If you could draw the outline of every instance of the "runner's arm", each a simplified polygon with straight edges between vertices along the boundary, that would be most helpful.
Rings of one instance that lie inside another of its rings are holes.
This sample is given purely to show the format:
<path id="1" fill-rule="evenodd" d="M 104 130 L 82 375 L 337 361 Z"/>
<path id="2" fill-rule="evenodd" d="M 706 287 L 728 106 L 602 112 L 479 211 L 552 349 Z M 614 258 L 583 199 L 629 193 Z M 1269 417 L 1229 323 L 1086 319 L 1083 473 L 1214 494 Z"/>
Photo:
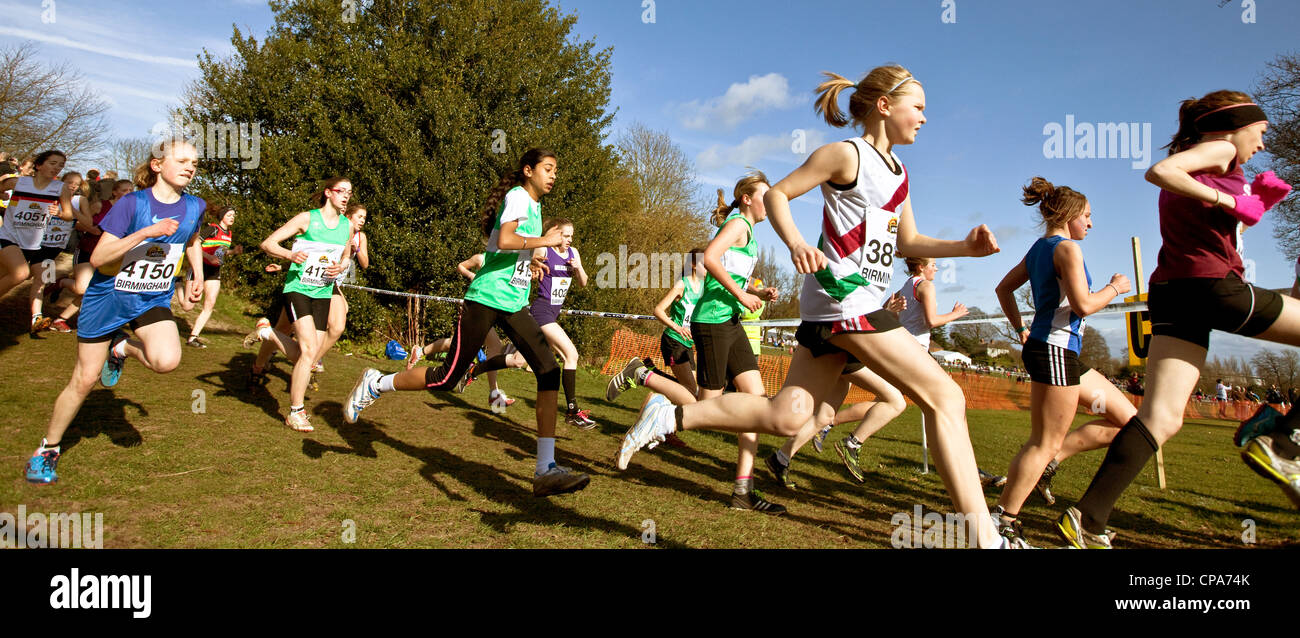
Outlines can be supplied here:
<path id="1" fill-rule="evenodd" d="M 1019 337 L 1023 345 L 1028 329 L 1024 326 L 1020 311 L 1015 299 L 1015 291 L 1029 281 L 1028 271 L 1023 258 L 1016 266 L 1011 269 L 998 285 L 995 290 L 1001 307 L 1006 318 Z"/>
<path id="2" fill-rule="evenodd" d="M 295 216 L 265 239 L 260 246 L 262 250 L 273 258 L 299 262 L 294 259 L 294 255 L 299 254 L 283 247 L 281 243 L 294 236 L 306 232 L 310 219 L 310 213 L 302 212 Z"/>

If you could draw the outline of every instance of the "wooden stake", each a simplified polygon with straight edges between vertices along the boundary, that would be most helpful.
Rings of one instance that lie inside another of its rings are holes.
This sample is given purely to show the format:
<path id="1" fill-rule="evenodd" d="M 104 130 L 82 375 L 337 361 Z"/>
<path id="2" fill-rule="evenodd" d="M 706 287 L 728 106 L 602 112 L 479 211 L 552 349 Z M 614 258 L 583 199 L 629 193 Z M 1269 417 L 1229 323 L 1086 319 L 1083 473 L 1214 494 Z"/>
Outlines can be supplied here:
<path id="1" fill-rule="evenodd" d="M 1139 237 L 1133 235 L 1132 240 L 1133 255 L 1136 278 L 1133 283 L 1135 292 L 1140 296 L 1146 293 Z M 1166 489 L 1166 480 L 1162 445 L 1157 450 L 1155 455 L 1158 486 L 1162 490 Z M 1146 363 L 1145 357 L 1142 363 Z"/>

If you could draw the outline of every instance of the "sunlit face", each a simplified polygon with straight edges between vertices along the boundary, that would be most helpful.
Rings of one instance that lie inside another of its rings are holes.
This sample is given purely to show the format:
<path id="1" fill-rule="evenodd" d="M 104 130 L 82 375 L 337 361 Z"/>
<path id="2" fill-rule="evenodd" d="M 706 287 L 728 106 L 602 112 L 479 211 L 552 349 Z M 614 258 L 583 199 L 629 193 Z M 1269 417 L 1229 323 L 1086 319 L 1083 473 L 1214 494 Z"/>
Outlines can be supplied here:
<path id="1" fill-rule="evenodd" d="M 186 142 L 178 142 L 170 145 L 165 156 L 149 160 L 151 168 L 159 174 L 159 179 L 177 190 L 183 190 L 191 180 L 197 171 L 197 153 L 194 146 Z"/>
<path id="2" fill-rule="evenodd" d="M 236 214 L 234 210 L 230 210 L 225 213 L 222 217 L 221 221 L 221 225 L 227 228 L 231 227 L 235 219 Z"/>
<path id="3" fill-rule="evenodd" d="M 925 95 L 923 89 L 916 83 L 910 82 L 903 87 L 904 91 L 893 98 L 885 98 L 888 104 L 884 122 L 887 136 L 891 143 L 898 145 L 914 144 L 919 129 L 927 120 L 924 114 L 925 104 Z"/>
<path id="4" fill-rule="evenodd" d="M 46 161 L 34 167 L 35 174 L 49 180 L 54 180 L 61 174 L 66 163 L 66 157 L 59 155 L 53 155 L 44 160 Z"/>
<path id="5" fill-rule="evenodd" d="M 1076 241 L 1083 240 L 1087 235 L 1090 228 L 1092 228 L 1090 203 L 1085 203 L 1082 214 L 1067 223 L 1067 230 L 1071 239 Z"/>
<path id="6" fill-rule="evenodd" d="M 114 200 L 120 199 L 122 197 L 131 192 L 132 188 L 129 183 L 124 183 L 113 188 L 112 195 Z"/>
<path id="7" fill-rule="evenodd" d="M 937 273 L 937 263 L 933 260 L 928 260 L 922 267 L 919 274 L 927 281 L 933 281 Z"/>
<path id="8" fill-rule="evenodd" d="M 565 225 L 561 227 L 561 235 L 562 243 L 558 248 L 558 252 L 566 252 L 572 244 L 574 233 L 574 227 L 571 225 Z"/>
<path id="9" fill-rule="evenodd" d="M 764 202 L 764 195 L 770 189 L 769 185 L 763 182 L 758 182 L 753 192 L 741 196 L 740 205 L 741 212 L 748 212 L 752 213 L 752 218 L 756 223 L 764 220 L 766 216 L 766 212 Z"/>
<path id="10" fill-rule="evenodd" d="M 333 186 L 326 189 L 324 194 L 326 198 L 336 210 L 341 211 L 345 210 L 353 191 L 351 183 L 346 180 L 342 180 Z"/>
<path id="11" fill-rule="evenodd" d="M 349 218 L 352 224 L 354 231 L 360 231 L 366 223 L 367 217 L 367 213 L 366 209 L 362 208 L 354 211 Z"/>
<path id="12" fill-rule="evenodd" d="M 71 175 L 66 177 L 63 181 L 66 187 L 74 194 L 81 188 L 83 181 L 82 177 L 78 175 Z"/>
<path id="13" fill-rule="evenodd" d="M 1265 121 L 1261 121 L 1228 134 L 1226 139 L 1237 148 L 1237 164 L 1244 164 L 1256 153 L 1264 150 L 1263 136 L 1269 124 Z"/>
<path id="14" fill-rule="evenodd" d="M 557 178 L 558 166 L 556 159 L 552 157 L 545 157 L 533 167 L 524 166 L 525 181 L 532 186 L 532 191 L 541 195 L 549 194 Z"/>

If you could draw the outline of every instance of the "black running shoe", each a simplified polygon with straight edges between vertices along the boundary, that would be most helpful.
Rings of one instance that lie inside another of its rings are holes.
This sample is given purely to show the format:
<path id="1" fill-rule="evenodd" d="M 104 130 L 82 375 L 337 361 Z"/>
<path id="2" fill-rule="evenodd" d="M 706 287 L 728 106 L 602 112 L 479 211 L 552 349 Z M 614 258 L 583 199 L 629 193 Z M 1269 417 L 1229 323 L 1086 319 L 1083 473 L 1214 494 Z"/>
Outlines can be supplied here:
<path id="1" fill-rule="evenodd" d="M 1038 493 L 1049 506 L 1054 505 L 1056 499 L 1050 489 L 1050 484 L 1052 479 L 1056 473 L 1058 468 L 1058 461 L 1052 460 L 1045 469 L 1035 487 Z"/>
<path id="2" fill-rule="evenodd" d="M 733 491 L 730 509 L 755 511 L 777 515 L 785 513 L 787 510 L 784 506 L 770 502 L 765 499 L 753 489 L 745 494 L 738 494 Z"/>
<path id="3" fill-rule="evenodd" d="M 790 475 L 790 465 L 782 465 L 775 451 L 766 458 L 766 463 L 769 470 L 774 474 L 776 478 L 785 488 L 793 490 L 797 488 L 797 484 L 795 483 Z"/>

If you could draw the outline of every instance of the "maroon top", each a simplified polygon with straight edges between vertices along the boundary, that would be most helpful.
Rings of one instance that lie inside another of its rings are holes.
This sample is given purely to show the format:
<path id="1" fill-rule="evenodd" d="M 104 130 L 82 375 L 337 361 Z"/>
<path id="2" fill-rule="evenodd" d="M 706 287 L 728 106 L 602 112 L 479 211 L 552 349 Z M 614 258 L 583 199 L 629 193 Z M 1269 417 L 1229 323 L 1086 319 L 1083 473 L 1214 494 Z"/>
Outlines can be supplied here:
<path id="1" fill-rule="evenodd" d="M 1158 255 L 1158 264 L 1150 279 L 1150 283 L 1187 278 L 1222 278 L 1231 272 L 1243 277 L 1243 264 L 1236 245 L 1236 232 L 1238 220 L 1220 207 L 1162 190 L 1158 200 L 1160 227 L 1163 244 Z M 1247 194 L 1247 183 L 1243 172 L 1234 159 L 1227 173 L 1198 172 L 1190 174 L 1193 179 L 1234 197 Z"/>
<path id="2" fill-rule="evenodd" d="M 78 246 L 79 252 L 88 257 L 93 251 L 97 244 L 100 238 L 100 234 L 95 234 L 83 232 L 80 237 L 80 242 Z M 92 221 L 97 227 L 112 206 L 111 202 L 104 200 L 102 205 L 101 212 L 92 217 Z"/>

